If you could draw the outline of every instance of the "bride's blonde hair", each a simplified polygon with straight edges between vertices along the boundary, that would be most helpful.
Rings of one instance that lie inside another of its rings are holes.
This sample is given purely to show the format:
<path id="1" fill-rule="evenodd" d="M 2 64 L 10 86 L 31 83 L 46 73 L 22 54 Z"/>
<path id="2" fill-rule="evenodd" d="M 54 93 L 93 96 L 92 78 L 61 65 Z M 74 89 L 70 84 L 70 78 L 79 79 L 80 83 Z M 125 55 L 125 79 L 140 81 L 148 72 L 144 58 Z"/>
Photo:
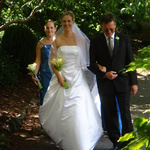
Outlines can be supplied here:
<path id="1" fill-rule="evenodd" d="M 71 16 L 73 21 L 75 20 L 75 16 L 72 11 L 67 11 L 63 13 L 61 19 L 62 20 L 64 16 L 68 15 Z"/>

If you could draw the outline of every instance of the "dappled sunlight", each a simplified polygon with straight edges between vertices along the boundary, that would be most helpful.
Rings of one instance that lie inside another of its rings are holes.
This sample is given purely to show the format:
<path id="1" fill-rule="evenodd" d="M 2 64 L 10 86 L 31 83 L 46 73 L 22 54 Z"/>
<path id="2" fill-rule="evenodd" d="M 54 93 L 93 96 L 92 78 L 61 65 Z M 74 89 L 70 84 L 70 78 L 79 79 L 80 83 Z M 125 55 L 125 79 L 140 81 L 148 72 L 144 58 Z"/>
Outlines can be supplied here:
<path id="1" fill-rule="evenodd" d="M 140 95 L 139 97 L 144 97 L 144 95 Z"/>
<path id="2" fill-rule="evenodd" d="M 135 111 L 138 112 L 142 112 L 143 113 L 146 109 L 150 109 L 150 104 L 137 105 L 133 104 L 130 106 L 131 112 Z"/>
<path id="3" fill-rule="evenodd" d="M 131 115 L 133 120 L 136 118 L 140 117 L 144 117 L 148 119 L 150 117 L 150 113 L 145 113 L 144 114 L 145 110 L 150 109 L 150 103 L 148 104 L 139 105 L 137 104 L 132 104 L 130 107 Z"/>
<path id="4" fill-rule="evenodd" d="M 137 77 L 141 78 L 148 77 L 150 74 L 150 69 L 147 69 L 140 68 L 136 69 L 137 73 L 139 76 Z"/>
<path id="5" fill-rule="evenodd" d="M 24 134 L 19 134 L 21 135 L 19 136 L 24 138 L 28 136 Z"/>
<path id="6" fill-rule="evenodd" d="M 145 81 L 149 82 L 150 85 L 150 69 L 146 69 L 138 68 L 140 69 L 136 69 L 137 74 L 137 78 L 140 80 L 147 80 Z"/>
<path id="7" fill-rule="evenodd" d="M 35 136 L 31 137 L 26 139 L 27 140 L 40 140 L 42 138 L 39 136 Z"/>

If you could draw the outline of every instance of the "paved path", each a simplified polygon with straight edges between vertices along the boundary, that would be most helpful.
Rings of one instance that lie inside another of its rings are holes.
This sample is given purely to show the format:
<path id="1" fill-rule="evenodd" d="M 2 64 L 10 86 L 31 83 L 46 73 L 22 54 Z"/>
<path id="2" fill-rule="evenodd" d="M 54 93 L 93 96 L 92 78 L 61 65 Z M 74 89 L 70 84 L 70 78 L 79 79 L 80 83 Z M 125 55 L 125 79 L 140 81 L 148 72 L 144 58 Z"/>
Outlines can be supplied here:
<path id="1" fill-rule="evenodd" d="M 131 112 L 132 120 L 137 117 L 144 117 L 148 118 L 149 116 L 149 114 L 143 114 L 143 113 L 146 109 L 150 109 L 150 93 L 149 89 L 150 85 L 150 79 L 142 77 L 139 77 L 138 80 L 138 92 L 135 96 L 131 95 L 131 100 L 130 105 L 131 103 L 131 110 L 130 108 Z M 107 138 L 109 137 L 103 136 L 102 136 L 100 140 L 98 142 L 94 150 L 107 150 L 112 147 L 112 142 Z M 140 149 L 142 150 L 146 150 L 146 148 L 144 147 L 142 148 Z"/>
<path id="2" fill-rule="evenodd" d="M 109 137 L 103 136 L 102 136 L 94 149 L 95 150 L 107 150 L 111 148 L 113 144 L 112 143 L 108 138 Z"/>

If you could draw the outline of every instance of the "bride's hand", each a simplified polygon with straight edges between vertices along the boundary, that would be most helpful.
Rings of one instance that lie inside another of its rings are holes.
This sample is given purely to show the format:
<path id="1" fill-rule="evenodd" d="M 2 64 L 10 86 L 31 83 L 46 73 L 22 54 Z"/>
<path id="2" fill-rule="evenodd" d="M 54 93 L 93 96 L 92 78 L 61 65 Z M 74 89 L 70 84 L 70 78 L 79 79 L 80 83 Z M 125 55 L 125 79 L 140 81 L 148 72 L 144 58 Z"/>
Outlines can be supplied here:
<path id="1" fill-rule="evenodd" d="M 64 76 L 63 78 L 60 74 L 57 78 L 59 84 L 63 87 L 64 83 L 64 79 L 65 81 Z"/>
<path id="2" fill-rule="evenodd" d="M 96 62 L 97 66 L 98 66 L 99 70 L 105 73 L 106 71 L 106 67 L 99 64 L 97 63 L 99 62 Z"/>

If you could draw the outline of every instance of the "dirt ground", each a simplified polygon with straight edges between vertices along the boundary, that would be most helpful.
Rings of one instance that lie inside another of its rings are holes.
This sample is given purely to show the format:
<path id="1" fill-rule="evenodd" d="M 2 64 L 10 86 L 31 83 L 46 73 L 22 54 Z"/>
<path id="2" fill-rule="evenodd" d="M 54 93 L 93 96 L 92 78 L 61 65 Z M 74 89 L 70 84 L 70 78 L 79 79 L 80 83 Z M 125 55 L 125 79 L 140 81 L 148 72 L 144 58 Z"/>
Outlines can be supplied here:
<path id="1" fill-rule="evenodd" d="M 32 150 L 56 150 L 58 149 L 52 141 L 44 132 L 41 128 L 40 125 L 38 115 L 39 108 L 38 95 L 38 87 L 36 87 L 34 83 L 31 81 L 31 77 L 26 76 L 28 77 L 24 78 L 19 81 L 19 86 L 16 87 L 12 89 L 10 88 L 4 89 L 0 89 L 0 136 L 0 150 L 27 150 L 25 149 Z M 4 134 L 5 136 L 2 135 Z"/>
<path id="2" fill-rule="evenodd" d="M 39 108 L 38 97 L 38 89 L 31 80 L 32 79 L 28 76 L 25 78 L 20 80 L 19 82 L 19 86 L 16 87 L 12 89 L 10 88 L 4 89 L 0 89 L 0 150 L 27 150 L 25 149 L 32 150 L 58 150 L 58 149 L 51 139 L 47 136 L 41 128 L 40 125 L 38 115 Z M 133 97 L 132 95 L 131 98 L 131 108 L 132 118 L 134 119 L 135 117 L 144 116 L 143 113 L 145 109 L 150 108 L 150 96 L 149 91 L 150 83 L 149 78 L 141 76 L 140 75 L 138 79 L 139 83 L 139 90 L 137 95 Z M 148 117 L 148 115 L 145 116 Z"/>

